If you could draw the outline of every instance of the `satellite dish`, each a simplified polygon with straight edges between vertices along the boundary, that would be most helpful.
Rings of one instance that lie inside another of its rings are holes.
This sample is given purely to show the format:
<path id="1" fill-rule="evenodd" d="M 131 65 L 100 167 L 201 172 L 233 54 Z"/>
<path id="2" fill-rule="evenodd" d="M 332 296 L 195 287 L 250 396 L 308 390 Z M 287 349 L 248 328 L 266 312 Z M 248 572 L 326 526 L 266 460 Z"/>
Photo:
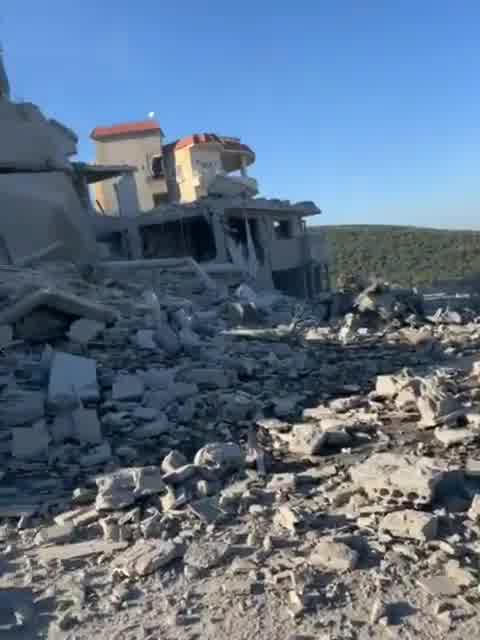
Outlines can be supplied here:
<path id="1" fill-rule="evenodd" d="M 153 118 L 155 117 L 155 113 L 156 112 L 152 111 L 148 113 L 148 118 L 152 119 Z"/>

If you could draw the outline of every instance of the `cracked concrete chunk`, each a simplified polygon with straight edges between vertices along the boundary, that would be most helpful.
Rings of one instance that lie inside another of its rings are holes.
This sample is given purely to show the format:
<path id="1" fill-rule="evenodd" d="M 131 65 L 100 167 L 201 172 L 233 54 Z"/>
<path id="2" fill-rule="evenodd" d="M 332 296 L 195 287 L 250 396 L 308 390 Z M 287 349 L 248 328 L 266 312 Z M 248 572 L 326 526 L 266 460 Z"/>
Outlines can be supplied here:
<path id="1" fill-rule="evenodd" d="M 446 383 L 444 378 L 440 376 L 434 376 L 434 377 L 422 379 L 420 386 L 420 396 L 417 400 L 417 407 L 421 417 L 419 424 L 420 428 L 435 426 L 441 424 L 447 416 L 459 410 L 460 406 L 459 401 L 450 394 L 446 388 Z"/>
<path id="2" fill-rule="evenodd" d="M 144 391 L 144 385 L 143 381 L 139 376 L 128 374 L 121 374 L 115 379 L 112 390 L 112 399 L 115 401 L 125 401 L 138 400 L 142 398 Z"/>
<path id="3" fill-rule="evenodd" d="M 428 513 L 407 509 L 408 510 L 397 511 L 386 515 L 382 520 L 380 524 L 380 530 L 388 532 L 395 536 L 409 538 L 423 541 L 432 540 L 437 536 L 438 526 L 437 518 Z"/>
<path id="4" fill-rule="evenodd" d="M 165 486 L 162 480 L 159 467 L 149 466 L 151 467 L 142 467 L 121 469 L 110 474 L 95 478 L 99 490 L 96 500 L 95 506 L 98 511 L 121 509 L 134 503 L 137 499 L 145 496 L 165 492 Z"/>
<path id="5" fill-rule="evenodd" d="M 309 560 L 312 565 L 324 568 L 324 569 L 333 571 L 344 572 L 355 569 L 359 560 L 359 556 L 357 552 L 345 544 L 340 542 L 328 541 L 321 541 L 316 545 L 311 554 Z"/>
<path id="6" fill-rule="evenodd" d="M 52 545 L 38 550 L 36 556 L 39 562 L 44 563 L 53 560 L 57 560 L 64 561 L 84 557 L 95 554 L 110 554 L 123 549 L 128 545 L 124 542 L 116 543 L 108 542 L 101 540 L 90 541 L 63 545 Z"/>
<path id="7" fill-rule="evenodd" d="M 419 586 L 432 596 L 443 596 L 450 597 L 457 596 L 460 592 L 460 587 L 452 580 L 446 576 L 439 575 L 429 578 L 423 578 L 418 581 Z"/>
<path id="8" fill-rule="evenodd" d="M 456 584 L 461 587 L 469 588 L 478 585 L 478 580 L 472 572 L 467 569 L 460 566 L 460 562 L 457 560 L 451 560 L 446 563 L 445 568 L 446 575 Z"/>
<path id="9" fill-rule="evenodd" d="M 221 564 L 226 557 L 230 547 L 226 544 L 218 542 L 201 541 L 203 542 L 192 542 L 189 546 L 184 556 L 184 560 L 185 564 L 198 571 L 207 570 L 216 567 Z"/>
<path id="10" fill-rule="evenodd" d="M 245 460 L 242 450 L 236 443 L 230 442 L 227 443 L 215 442 L 206 445 L 197 452 L 194 459 L 194 464 L 200 466 L 212 467 L 222 472 L 234 471 L 243 468 Z"/>
<path id="11" fill-rule="evenodd" d="M 75 528 L 73 524 L 65 524 L 63 525 L 55 525 L 48 527 L 43 527 L 36 535 L 34 539 L 34 544 L 39 545 L 43 544 L 45 545 L 61 543 L 71 540 L 75 532 Z"/>
<path id="12" fill-rule="evenodd" d="M 139 577 L 148 575 L 164 567 L 184 555 L 184 547 L 170 540 L 164 541 L 159 539 L 153 543 L 141 541 L 137 542 L 129 549 L 115 558 L 113 565 L 124 573 L 127 577 Z"/>
<path id="13" fill-rule="evenodd" d="M 436 487 L 444 476 L 445 471 L 439 467 L 435 461 L 429 458 L 403 455 L 391 453 L 379 453 L 371 456 L 364 462 L 356 465 L 350 471 L 350 475 L 354 483 L 365 491 L 369 497 L 392 506 L 425 505 L 431 502 Z"/>
<path id="14" fill-rule="evenodd" d="M 477 433 L 468 428 L 451 428 L 443 427 L 441 428 L 436 428 L 434 432 L 436 439 L 446 446 L 450 446 L 460 444 L 466 444 L 479 437 L 479 433 Z"/>

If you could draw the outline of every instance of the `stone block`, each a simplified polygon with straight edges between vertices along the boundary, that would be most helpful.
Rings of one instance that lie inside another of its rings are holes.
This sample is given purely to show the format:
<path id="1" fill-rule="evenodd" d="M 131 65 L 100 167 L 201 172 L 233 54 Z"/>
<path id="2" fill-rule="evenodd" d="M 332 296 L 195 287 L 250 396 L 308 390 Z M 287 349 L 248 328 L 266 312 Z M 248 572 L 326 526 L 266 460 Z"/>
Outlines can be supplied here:
<path id="1" fill-rule="evenodd" d="M 102 435 L 100 423 L 95 409 L 85 409 L 82 407 L 72 411 L 72 418 L 74 429 L 74 437 L 83 444 L 98 444 L 102 442 Z"/>
<path id="2" fill-rule="evenodd" d="M 237 444 L 232 442 L 226 443 L 217 442 L 208 444 L 197 452 L 194 459 L 194 464 L 201 466 L 214 467 L 222 472 L 235 471 L 241 469 L 245 463 L 245 458 L 241 449 Z"/>
<path id="3" fill-rule="evenodd" d="M 53 423 L 50 426 L 50 434 L 54 443 L 58 444 L 74 437 L 74 425 L 71 412 L 66 412 L 55 416 Z"/>
<path id="4" fill-rule="evenodd" d="M 113 385 L 112 394 L 112 399 L 115 401 L 129 401 L 138 400 L 142 398 L 144 391 L 144 385 L 143 381 L 139 376 L 128 374 L 120 374 L 116 379 Z"/>
<path id="5" fill-rule="evenodd" d="M 17 427 L 12 430 L 12 453 L 15 458 L 25 460 L 45 457 L 48 452 L 49 439 L 49 434 L 44 421 L 42 420 L 35 423 L 30 427 Z"/>
<path id="6" fill-rule="evenodd" d="M 97 381 L 96 366 L 96 360 L 61 352 L 55 352 L 53 356 L 50 374 L 48 393 L 48 402 L 53 407 L 75 406 L 79 399 L 83 401 L 99 401 L 99 390 Z"/>
<path id="7" fill-rule="evenodd" d="M 35 421 L 44 417 L 45 413 L 45 396 L 43 392 L 39 391 L 22 391 L 15 389 L 7 392 L 2 399 L 0 410 L 0 419 L 2 423 L 10 427 L 14 427 Z"/>
<path id="8" fill-rule="evenodd" d="M 148 467 L 137 467 L 121 469 L 110 474 L 104 475 L 95 479 L 99 490 L 95 503 L 96 509 L 100 511 L 120 509 L 131 505 L 138 499 L 145 496 L 164 492 L 166 488 L 161 476 L 160 468 L 152 466 Z"/>
<path id="9" fill-rule="evenodd" d="M 332 571 L 344 572 L 355 569 L 358 563 L 359 557 L 358 553 L 345 544 L 340 542 L 328 541 L 321 541 L 314 548 L 310 557 L 310 564 Z"/>
<path id="10" fill-rule="evenodd" d="M 157 540 L 153 543 L 142 541 L 138 541 L 129 549 L 115 558 L 113 565 L 129 577 L 140 577 L 148 575 L 159 569 L 161 569 L 175 560 L 183 556 L 184 552 L 183 546 L 176 544 L 170 540 Z"/>

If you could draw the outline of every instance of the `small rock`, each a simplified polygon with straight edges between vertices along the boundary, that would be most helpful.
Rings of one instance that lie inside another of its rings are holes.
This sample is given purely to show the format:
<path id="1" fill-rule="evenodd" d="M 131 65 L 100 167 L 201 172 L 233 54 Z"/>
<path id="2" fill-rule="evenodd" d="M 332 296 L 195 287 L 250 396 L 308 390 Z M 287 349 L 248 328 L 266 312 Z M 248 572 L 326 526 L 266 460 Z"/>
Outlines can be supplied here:
<path id="1" fill-rule="evenodd" d="M 353 570 L 357 566 L 359 559 L 358 553 L 345 544 L 340 542 L 328 541 L 321 541 L 315 547 L 310 556 L 310 563 L 315 566 L 319 566 L 329 570 L 343 572 Z"/>
<path id="2" fill-rule="evenodd" d="M 105 323 L 85 318 L 81 318 L 73 322 L 70 326 L 68 334 L 69 339 L 79 344 L 86 345 L 104 331 L 106 326 Z"/>
<path id="3" fill-rule="evenodd" d="M 466 569 L 461 567 L 458 560 L 451 560 L 446 563 L 445 568 L 446 575 L 452 580 L 459 586 L 469 588 L 474 586 L 479 583 L 472 572 Z"/>
<path id="4" fill-rule="evenodd" d="M 120 374 L 116 379 L 113 385 L 112 394 L 112 399 L 115 401 L 128 401 L 141 399 L 144 392 L 144 385 L 143 381 L 139 376 L 128 374 Z"/>

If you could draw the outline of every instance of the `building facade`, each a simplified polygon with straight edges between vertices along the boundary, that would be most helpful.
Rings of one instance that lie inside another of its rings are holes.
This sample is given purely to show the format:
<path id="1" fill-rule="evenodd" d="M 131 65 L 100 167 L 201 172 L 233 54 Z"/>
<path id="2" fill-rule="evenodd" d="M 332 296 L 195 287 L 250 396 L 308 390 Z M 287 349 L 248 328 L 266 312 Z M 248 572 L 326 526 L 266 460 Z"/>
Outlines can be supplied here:
<path id="1" fill-rule="evenodd" d="M 255 154 L 251 148 L 244 144 L 237 138 L 219 136 L 215 134 L 201 133 L 186 137 L 164 146 L 164 152 L 169 198 L 171 202 L 190 203 L 210 194 L 215 187 L 215 181 L 219 182 L 223 178 L 228 178 L 234 191 L 237 180 L 242 191 L 249 184 L 253 194 L 257 192 L 257 184 L 255 180 L 247 176 L 247 169 L 255 160 Z M 228 175 L 236 172 L 240 175 L 232 178 Z M 226 187 L 226 180 L 222 180 L 222 187 Z"/>
<path id="2" fill-rule="evenodd" d="M 115 165 L 125 164 L 137 168 L 133 175 L 138 199 L 138 206 L 140 211 L 147 211 L 168 202 L 168 194 L 163 152 L 163 133 L 157 121 L 150 119 L 145 121 L 129 123 L 105 127 L 97 127 L 92 131 L 91 136 L 95 143 L 96 153 L 96 162 L 100 164 Z M 119 215 L 119 197 L 118 190 L 122 185 L 118 178 L 99 183 L 95 189 L 95 198 L 97 206 L 101 213 Z M 127 215 L 131 212 L 120 212 Z"/>

